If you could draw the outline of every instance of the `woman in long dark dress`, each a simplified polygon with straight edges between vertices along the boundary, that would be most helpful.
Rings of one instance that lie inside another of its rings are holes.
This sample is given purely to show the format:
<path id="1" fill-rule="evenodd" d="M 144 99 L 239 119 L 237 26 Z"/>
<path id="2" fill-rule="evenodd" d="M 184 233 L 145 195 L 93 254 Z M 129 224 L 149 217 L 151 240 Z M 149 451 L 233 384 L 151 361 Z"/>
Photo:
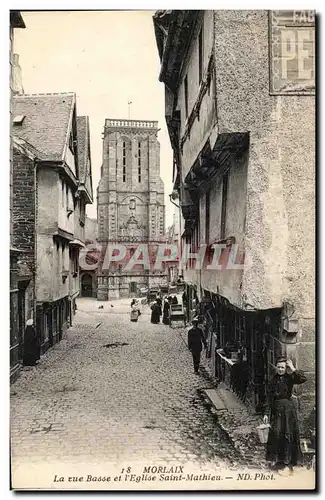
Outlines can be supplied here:
<path id="1" fill-rule="evenodd" d="M 270 422 L 270 427 L 267 445 L 266 460 L 271 462 L 273 467 L 280 469 L 290 468 L 290 470 L 301 461 L 302 455 L 300 445 L 299 429 L 296 408 L 292 396 L 293 386 L 297 384 L 302 384 L 307 380 L 302 371 L 296 370 L 291 360 L 282 357 L 277 360 L 276 367 L 277 372 L 272 379 L 268 391 L 268 406 L 267 411 L 264 417 L 264 423 Z"/>
<path id="2" fill-rule="evenodd" d="M 160 316 L 162 316 L 162 300 L 159 296 L 156 300 L 157 304 L 159 308 L 159 322 L 160 320 Z"/>
<path id="3" fill-rule="evenodd" d="M 24 335 L 23 356 L 23 362 L 25 366 L 35 366 L 37 361 L 40 359 L 40 345 L 35 328 L 34 327 L 32 318 L 26 322 L 26 327 Z"/>
<path id="4" fill-rule="evenodd" d="M 156 324 L 157 324 L 160 322 L 161 308 L 157 303 L 156 301 L 152 304 L 151 309 L 151 323 Z"/>
<path id="5" fill-rule="evenodd" d="M 163 309 L 163 318 L 162 320 L 164 325 L 169 325 L 170 309 L 170 305 L 167 299 L 165 299 Z"/>

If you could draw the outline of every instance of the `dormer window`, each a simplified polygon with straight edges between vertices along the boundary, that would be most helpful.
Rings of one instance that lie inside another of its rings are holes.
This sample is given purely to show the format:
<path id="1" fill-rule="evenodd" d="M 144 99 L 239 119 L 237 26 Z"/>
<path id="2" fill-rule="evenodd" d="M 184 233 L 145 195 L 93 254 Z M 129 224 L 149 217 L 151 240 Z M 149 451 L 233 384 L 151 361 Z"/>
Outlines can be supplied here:
<path id="1" fill-rule="evenodd" d="M 71 131 L 69 139 L 69 147 L 70 151 L 74 154 L 75 146 L 74 148 L 75 144 L 75 141 L 73 139 L 73 135 Z"/>
<path id="2" fill-rule="evenodd" d="M 13 125 L 17 126 L 21 126 L 22 125 L 25 118 L 25 115 L 18 115 L 13 118 Z"/>

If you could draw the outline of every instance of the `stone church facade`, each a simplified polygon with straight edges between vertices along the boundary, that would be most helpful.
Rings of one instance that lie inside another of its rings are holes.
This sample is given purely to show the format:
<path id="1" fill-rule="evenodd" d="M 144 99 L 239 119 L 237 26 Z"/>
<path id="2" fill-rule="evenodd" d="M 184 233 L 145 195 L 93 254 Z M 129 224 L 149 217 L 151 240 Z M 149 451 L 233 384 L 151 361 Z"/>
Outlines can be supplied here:
<path id="1" fill-rule="evenodd" d="M 107 245 L 119 243 L 126 247 L 126 260 L 132 256 L 138 246 L 142 243 L 147 243 L 151 249 L 156 243 L 164 241 L 165 229 L 165 218 L 164 185 L 160 175 L 160 145 L 157 138 L 158 130 L 158 122 L 152 121 L 106 119 L 103 137 L 103 161 L 97 193 L 98 227 L 98 242 L 102 249 L 102 256 L 104 256 Z M 142 265 L 134 266 L 132 270 L 126 271 L 123 262 L 117 262 L 106 269 L 101 258 L 99 262 L 97 277 L 97 300 L 105 300 L 136 295 L 140 287 L 151 286 L 165 280 L 164 270 L 160 272 L 153 269 L 145 269 Z"/>

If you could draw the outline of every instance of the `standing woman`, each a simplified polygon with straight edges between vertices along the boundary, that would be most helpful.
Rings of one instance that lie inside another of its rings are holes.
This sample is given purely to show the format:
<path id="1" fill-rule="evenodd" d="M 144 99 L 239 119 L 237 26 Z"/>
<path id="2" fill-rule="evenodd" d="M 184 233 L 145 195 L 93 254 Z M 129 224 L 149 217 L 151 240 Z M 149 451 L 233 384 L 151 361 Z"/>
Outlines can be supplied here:
<path id="1" fill-rule="evenodd" d="M 302 371 L 296 370 L 291 360 L 282 357 L 277 360 L 276 367 L 276 373 L 271 381 L 268 392 L 268 408 L 264 418 L 264 424 L 270 422 L 271 425 L 268 438 L 266 459 L 277 469 L 285 469 L 290 470 L 299 463 L 302 457 L 296 408 L 292 397 L 293 385 L 300 384 L 306 382 L 306 378 Z"/>
<path id="2" fill-rule="evenodd" d="M 40 345 L 35 328 L 34 327 L 32 319 L 28 319 L 26 323 L 25 333 L 24 334 L 23 357 L 23 364 L 26 366 L 36 366 L 36 361 L 40 359 Z"/>
<path id="3" fill-rule="evenodd" d="M 139 307 L 136 301 L 134 299 L 131 303 L 130 321 L 132 322 L 136 322 L 138 321 L 139 313 L 140 315 Z"/>
<path id="4" fill-rule="evenodd" d="M 159 308 L 159 323 L 160 321 L 160 316 L 162 316 L 162 300 L 159 296 L 156 300 L 157 304 Z"/>
<path id="5" fill-rule="evenodd" d="M 169 325 L 170 309 L 170 305 L 166 297 L 164 301 L 163 312 L 163 318 L 162 320 L 163 324 L 168 325 Z"/>
<path id="6" fill-rule="evenodd" d="M 154 301 L 151 307 L 151 323 L 156 324 L 157 324 L 160 322 L 160 318 L 161 308 L 157 303 L 158 302 Z"/>

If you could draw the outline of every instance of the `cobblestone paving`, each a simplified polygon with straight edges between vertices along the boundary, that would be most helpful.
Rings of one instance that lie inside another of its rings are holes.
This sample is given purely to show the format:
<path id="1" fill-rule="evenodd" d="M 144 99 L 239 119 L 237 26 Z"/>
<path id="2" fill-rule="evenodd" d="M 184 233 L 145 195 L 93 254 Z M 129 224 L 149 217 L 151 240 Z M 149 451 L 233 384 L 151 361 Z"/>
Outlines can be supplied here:
<path id="1" fill-rule="evenodd" d="M 13 465 L 26 461 L 32 463 L 49 461 L 99 463 L 103 460 L 114 463 L 120 463 L 146 459 L 148 463 L 161 461 L 183 463 L 190 461 L 199 465 L 236 466 L 240 458 L 216 423 L 215 417 L 204 407 L 196 389 L 211 386 L 201 373 L 200 377 L 193 373 L 190 353 L 178 331 L 163 325 L 150 325 L 149 310 L 146 305 L 138 323 L 130 323 L 128 309 L 129 302 L 115 302 L 113 309 L 106 302 L 104 310 L 98 310 L 98 302 L 84 299 L 78 302 L 78 310 L 73 327 L 69 329 L 64 340 L 45 354 L 37 368 L 25 368 L 21 376 L 11 388 L 11 436 Z"/>

